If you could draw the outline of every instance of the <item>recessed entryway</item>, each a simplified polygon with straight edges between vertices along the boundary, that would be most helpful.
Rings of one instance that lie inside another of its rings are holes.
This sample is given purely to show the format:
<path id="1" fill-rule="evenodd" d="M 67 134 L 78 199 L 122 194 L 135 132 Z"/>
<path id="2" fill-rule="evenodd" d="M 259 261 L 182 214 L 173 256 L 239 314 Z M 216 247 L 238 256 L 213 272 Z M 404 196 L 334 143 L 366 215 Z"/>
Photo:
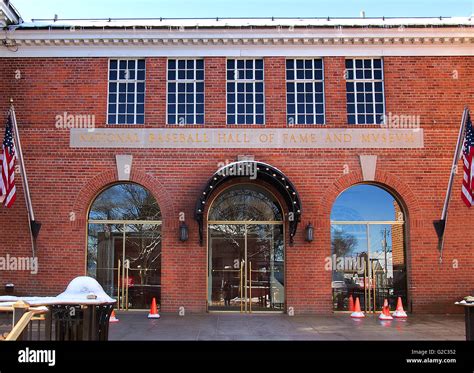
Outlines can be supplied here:
<path id="1" fill-rule="evenodd" d="M 281 311 L 285 310 L 284 260 L 285 254 L 283 213 L 280 205 L 271 193 L 260 187 L 248 184 L 239 184 L 226 189 L 216 197 L 210 208 L 208 218 L 208 310 L 214 311 L 254 312 L 259 311 Z"/>

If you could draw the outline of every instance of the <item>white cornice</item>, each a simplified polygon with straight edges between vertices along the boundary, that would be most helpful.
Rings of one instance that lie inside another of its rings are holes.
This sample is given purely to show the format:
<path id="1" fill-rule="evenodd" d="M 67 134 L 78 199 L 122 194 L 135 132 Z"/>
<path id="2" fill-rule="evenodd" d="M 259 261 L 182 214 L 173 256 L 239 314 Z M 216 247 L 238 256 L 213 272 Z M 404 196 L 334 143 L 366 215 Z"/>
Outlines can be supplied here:
<path id="1" fill-rule="evenodd" d="M 400 38 L 470 37 L 474 36 L 474 27 L 463 25 L 457 27 L 429 28 L 409 28 L 405 27 L 391 28 L 353 28 L 349 27 L 303 28 L 279 27 L 253 29 L 225 28 L 221 29 L 213 28 L 204 29 L 192 28 L 182 29 L 178 27 L 147 29 L 140 28 L 134 29 L 96 29 L 81 29 L 77 28 L 59 29 L 13 29 L 8 32 L 9 37 L 17 39 L 49 39 L 53 38 L 64 39 L 76 38 L 81 39 L 97 38 L 102 39 L 165 38 L 176 38 L 180 39 L 189 38 L 211 39 L 218 38 L 290 38 L 315 38 L 319 37 L 338 38 L 381 38 L 385 37 Z"/>
<path id="2" fill-rule="evenodd" d="M 106 29 L 36 30 L 22 29 L 5 32 L 7 46 L 0 49 L 0 57 L 82 56 L 173 56 L 248 55 L 322 55 L 423 55 L 474 55 L 474 28 L 463 26 L 462 27 L 377 29 L 354 28 L 280 29 L 271 28 L 259 29 L 158 29 L 146 30 Z"/>
<path id="3" fill-rule="evenodd" d="M 382 57 L 387 56 L 474 56 L 472 43 L 460 45 L 433 45 L 429 46 L 425 45 L 346 45 L 325 43 L 298 45 L 293 44 L 253 45 L 175 45 L 159 41 L 132 46 L 124 45 L 84 45 L 76 44 L 72 41 L 66 41 L 66 45 L 58 46 L 53 45 L 47 46 L 39 46 L 30 40 L 20 46 L 0 49 L 0 58 L 57 57 L 135 57 L 139 58 L 146 57 L 238 57 L 267 57 L 274 56 L 297 57 L 352 56 Z"/>

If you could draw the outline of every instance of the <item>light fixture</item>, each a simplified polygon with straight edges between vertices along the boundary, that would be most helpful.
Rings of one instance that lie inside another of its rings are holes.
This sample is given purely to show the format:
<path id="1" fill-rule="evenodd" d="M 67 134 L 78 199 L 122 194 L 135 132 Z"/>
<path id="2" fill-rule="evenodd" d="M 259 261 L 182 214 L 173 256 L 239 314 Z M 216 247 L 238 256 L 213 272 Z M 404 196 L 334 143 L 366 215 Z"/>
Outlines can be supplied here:
<path id="1" fill-rule="evenodd" d="M 4 287 L 5 289 L 5 293 L 12 294 L 10 293 L 14 293 L 14 291 L 15 285 L 12 283 L 7 283 L 7 285 L 6 283 Z"/>
<path id="2" fill-rule="evenodd" d="M 183 221 L 179 229 L 179 240 L 183 242 L 188 240 L 188 235 L 189 237 L 188 231 L 188 227 Z"/>
<path id="3" fill-rule="evenodd" d="M 308 224 L 305 229 L 305 240 L 308 242 L 312 242 L 314 238 L 314 229 L 311 223 L 308 223 Z"/>
<path id="4" fill-rule="evenodd" d="M 38 236 L 40 231 L 41 225 L 41 223 L 37 221 L 34 220 L 30 221 L 30 222 L 32 234 L 35 240 Z"/>

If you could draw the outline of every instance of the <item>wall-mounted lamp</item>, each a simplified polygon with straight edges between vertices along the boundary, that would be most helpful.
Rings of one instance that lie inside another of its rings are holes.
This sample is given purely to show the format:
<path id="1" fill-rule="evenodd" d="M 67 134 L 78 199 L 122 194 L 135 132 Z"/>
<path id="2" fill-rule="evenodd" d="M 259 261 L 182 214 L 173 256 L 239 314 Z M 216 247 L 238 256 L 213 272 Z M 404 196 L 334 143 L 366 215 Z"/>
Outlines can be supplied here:
<path id="1" fill-rule="evenodd" d="M 14 291 L 15 285 L 12 283 L 9 283 L 5 284 L 5 293 L 11 294 L 15 292 Z"/>
<path id="2" fill-rule="evenodd" d="M 179 229 L 179 240 L 183 242 L 188 240 L 188 235 L 189 237 L 188 230 L 188 226 L 183 222 L 182 222 Z"/>
<path id="3" fill-rule="evenodd" d="M 308 223 L 305 229 L 305 240 L 308 242 L 312 242 L 314 238 L 314 229 L 310 222 Z"/>

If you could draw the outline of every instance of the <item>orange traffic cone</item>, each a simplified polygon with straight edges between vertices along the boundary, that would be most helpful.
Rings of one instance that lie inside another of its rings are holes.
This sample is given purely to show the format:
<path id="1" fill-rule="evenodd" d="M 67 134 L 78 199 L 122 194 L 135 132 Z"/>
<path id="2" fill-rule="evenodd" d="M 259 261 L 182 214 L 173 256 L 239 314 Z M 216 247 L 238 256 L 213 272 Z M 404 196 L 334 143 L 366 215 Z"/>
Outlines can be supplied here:
<path id="1" fill-rule="evenodd" d="M 155 297 L 153 297 L 151 306 L 150 311 L 149 315 L 148 313 L 148 318 L 160 318 L 160 316 L 157 309 L 157 306 Z"/>
<path id="2" fill-rule="evenodd" d="M 388 302 L 387 298 L 386 300 L 385 298 L 383 307 L 382 312 L 379 316 L 379 319 L 382 320 L 393 320 L 393 318 L 390 314 Z"/>
<path id="3" fill-rule="evenodd" d="M 118 317 L 117 319 L 114 311 L 113 309 L 111 315 L 109 319 L 109 323 L 114 323 L 119 322 L 119 321 Z"/>
<path id="4" fill-rule="evenodd" d="M 407 318 L 407 315 L 403 308 L 403 304 L 401 298 L 402 297 L 398 297 L 396 311 L 393 313 L 393 317 L 398 318 Z"/>
<path id="5" fill-rule="evenodd" d="M 357 297 L 355 303 L 354 311 L 351 315 L 352 318 L 364 318 L 365 316 L 363 312 L 361 311 L 359 297 Z"/>
<path id="6" fill-rule="evenodd" d="M 349 311 L 354 311 L 354 301 L 352 295 L 352 293 L 349 297 L 348 304 Z"/>

